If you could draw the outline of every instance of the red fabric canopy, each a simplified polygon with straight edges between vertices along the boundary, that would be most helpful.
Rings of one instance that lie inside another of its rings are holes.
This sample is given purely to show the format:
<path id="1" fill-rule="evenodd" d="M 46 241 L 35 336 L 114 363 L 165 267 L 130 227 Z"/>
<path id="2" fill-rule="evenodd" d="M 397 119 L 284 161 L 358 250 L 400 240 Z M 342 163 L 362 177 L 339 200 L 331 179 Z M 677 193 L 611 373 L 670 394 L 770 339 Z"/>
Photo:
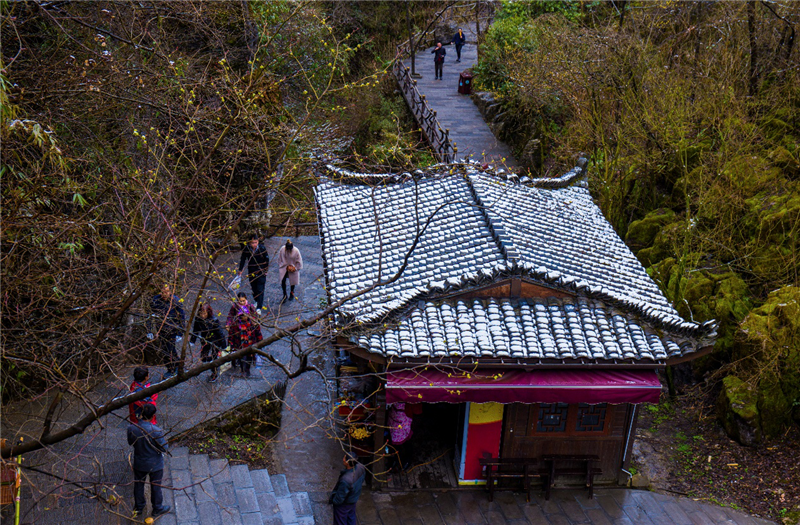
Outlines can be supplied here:
<path id="1" fill-rule="evenodd" d="M 656 370 L 537 370 L 533 371 L 515 370 L 483 370 L 475 372 L 427 366 L 419 369 L 408 369 L 390 372 L 387 381 L 387 404 L 400 402 L 453 403 L 473 402 L 478 403 L 494 402 L 506 404 L 511 403 L 587 403 L 591 404 L 608 403 L 658 403 L 661 386 Z"/>

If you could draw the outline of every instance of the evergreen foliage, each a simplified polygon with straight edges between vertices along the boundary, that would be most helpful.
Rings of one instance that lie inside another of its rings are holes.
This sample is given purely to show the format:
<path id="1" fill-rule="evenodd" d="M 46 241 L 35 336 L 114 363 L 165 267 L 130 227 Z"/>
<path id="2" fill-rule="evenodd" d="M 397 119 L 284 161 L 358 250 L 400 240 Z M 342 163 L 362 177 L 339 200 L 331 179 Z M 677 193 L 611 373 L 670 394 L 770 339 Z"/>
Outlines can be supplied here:
<path id="1" fill-rule="evenodd" d="M 514 139 L 515 153 L 539 176 L 562 172 L 572 164 L 578 151 L 590 157 L 590 187 L 608 218 L 684 316 L 700 322 L 715 317 L 723 323 L 714 356 L 695 363 L 698 376 L 722 367 L 719 377 L 734 369 L 773 398 L 767 385 L 779 384 L 785 395 L 792 379 L 786 366 L 770 366 L 772 362 L 789 363 L 800 354 L 800 344 L 793 339 L 765 338 L 759 353 L 743 342 L 742 323 L 751 308 L 769 303 L 769 291 L 798 285 L 800 221 L 800 68 L 794 35 L 800 21 L 800 6 L 791 3 L 657 2 L 507 2 L 503 5 L 481 48 L 475 87 L 494 92 L 506 114 L 515 116 L 504 127 Z M 759 315 L 780 326 L 774 310 Z M 789 387 L 789 404 L 798 402 L 797 391 Z M 766 423 L 765 430 L 773 436 L 780 426 Z M 754 358 L 742 367 L 742 355 Z"/>

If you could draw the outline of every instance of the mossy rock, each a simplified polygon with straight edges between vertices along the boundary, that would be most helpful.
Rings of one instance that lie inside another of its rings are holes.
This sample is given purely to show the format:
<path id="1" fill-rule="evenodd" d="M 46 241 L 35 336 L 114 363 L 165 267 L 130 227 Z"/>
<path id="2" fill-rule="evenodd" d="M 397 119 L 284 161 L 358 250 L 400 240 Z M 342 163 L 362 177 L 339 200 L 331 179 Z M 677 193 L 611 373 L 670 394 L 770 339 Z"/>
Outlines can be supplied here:
<path id="1" fill-rule="evenodd" d="M 783 146 L 779 146 L 768 153 L 768 159 L 777 167 L 784 171 L 795 175 L 800 172 L 800 160 L 797 155 L 793 155 L 790 150 Z"/>
<path id="2" fill-rule="evenodd" d="M 696 320 L 707 320 L 712 318 L 713 314 L 709 304 L 709 299 L 712 298 L 715 290 L 715 283 L 703 272 L 693 272 L 682 284 L 683 291 L 682 295 L 686 302 L 685 304 L 679 305 L 679 312 L 683 315 L 690 312 L 681 312 L 682 309 L 686 309 L 686 303 L 691 307 L 692 311 L 692 317 Z"/>
<path id="3" fill-rule="evenodd" d="M 660 208 L 647 214 L 643 219 L 631 222 L 626 233 L 625 241 L 631 249 L 635 251 L 652 245 L 656 236 L 662 229 L 667 224 L 674 221 L 675 213 L 669 209 Z"/>
<path id="4" fill-rule="evenodd" d="M 746 233 L 750 238 L 748 244 L 750 269 L 761 281 L 787 282 L 793 279 L 800 269 L 800 258 L 796 257 L 797 247 L 797 225 L 800 221 L 800 186 L 794 185 L 781 195 L 761 194 L 746 201 L 750 209 L 745 222 L 747 229 Z"/>
<path id="5" fill-rule="evenodd" d="M 717 415 L 728 436 L 745 446 L 753 446 L 761 442 L 762 438 L 761 422 L 758 407 L 758 395 L 756 389 L 735 376 L 728 376 L 723 379 L 723 388 L 717 400 Z"/>
<path id="6" fill-rule="evenodd" d="M 695 374 L 702 377 L 704 365 L 714 366 L 719 358 L 725 361 L 725 356 L 730 355 L 736 343 L 740 323 L 752 309 L 752 300 L 749 288 L 743 279 L 734 272 L 704 271 L 691 270 L 702 262 L 701 254 L 688 254 L 682 272 L 680 262 L 674 258 L 668 257 L 654 264 L 647 269 L 648 273 L 658 284 L 669 301 L 673 303 L 681 316 L 699 322 L 715 319 L 719 322 L 718 335 L 715 345 L 716 358 L 697 363 Z"/>
<path id="7" fill-rule="evenodd" d="M 770 293 L 764 304 L 750 312 L 741 324 L 741 335 L 748 342 L 739 349 L 738 359 L 751 358 L 756 362 L 756 372 L 760 363 L 768 364 L 777 363 L 776 377 L 763 382 L 765 402 L 778 407 L 775 411 L 776 424 L 787 424 L 789 413 L 796 423 L 800 423 L 800 349 L 800 286 L 786 286 Z M 773 394 L 775 384 L 779 385 L 787 405 L 783 405 L 779 396 Z"/>
<path id="8" fill-rule="evenodd" d="M 786 398 L 778 378 L 771 374 L 759 381 L 758 388 L 758 408 L 760 416 L 762 429 L 765 435 L 769 437 L 778 437 L 791 422 L 792 405 Z"/>

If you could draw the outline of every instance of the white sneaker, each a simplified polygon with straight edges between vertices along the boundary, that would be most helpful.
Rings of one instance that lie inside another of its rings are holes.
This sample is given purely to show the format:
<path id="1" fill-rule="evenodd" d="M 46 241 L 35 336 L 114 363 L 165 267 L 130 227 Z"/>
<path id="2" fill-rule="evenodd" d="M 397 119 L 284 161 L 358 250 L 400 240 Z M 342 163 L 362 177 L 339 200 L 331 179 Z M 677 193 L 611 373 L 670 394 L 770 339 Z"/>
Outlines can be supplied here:
<path id="1" fill-rule="evenodd" d="M 257 310 L 256 308 L 256 312 L 258 316 L 261 316 L 262 315 L 262 311 L 259 307 Z"/>

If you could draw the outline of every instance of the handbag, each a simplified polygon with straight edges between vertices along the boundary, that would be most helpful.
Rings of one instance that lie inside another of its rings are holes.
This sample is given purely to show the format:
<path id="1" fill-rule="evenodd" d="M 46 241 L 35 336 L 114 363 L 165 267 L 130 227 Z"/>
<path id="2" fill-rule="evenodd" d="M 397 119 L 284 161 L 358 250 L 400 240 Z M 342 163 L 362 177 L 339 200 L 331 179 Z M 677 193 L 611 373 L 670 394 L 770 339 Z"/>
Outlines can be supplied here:
<path id="1" fill-rule="evenodd" d="M 287 267 L 287 271 L 290 273 L 293 273 L 297 271 L 296 267 L 292 265 L 288 265 Z"/>

